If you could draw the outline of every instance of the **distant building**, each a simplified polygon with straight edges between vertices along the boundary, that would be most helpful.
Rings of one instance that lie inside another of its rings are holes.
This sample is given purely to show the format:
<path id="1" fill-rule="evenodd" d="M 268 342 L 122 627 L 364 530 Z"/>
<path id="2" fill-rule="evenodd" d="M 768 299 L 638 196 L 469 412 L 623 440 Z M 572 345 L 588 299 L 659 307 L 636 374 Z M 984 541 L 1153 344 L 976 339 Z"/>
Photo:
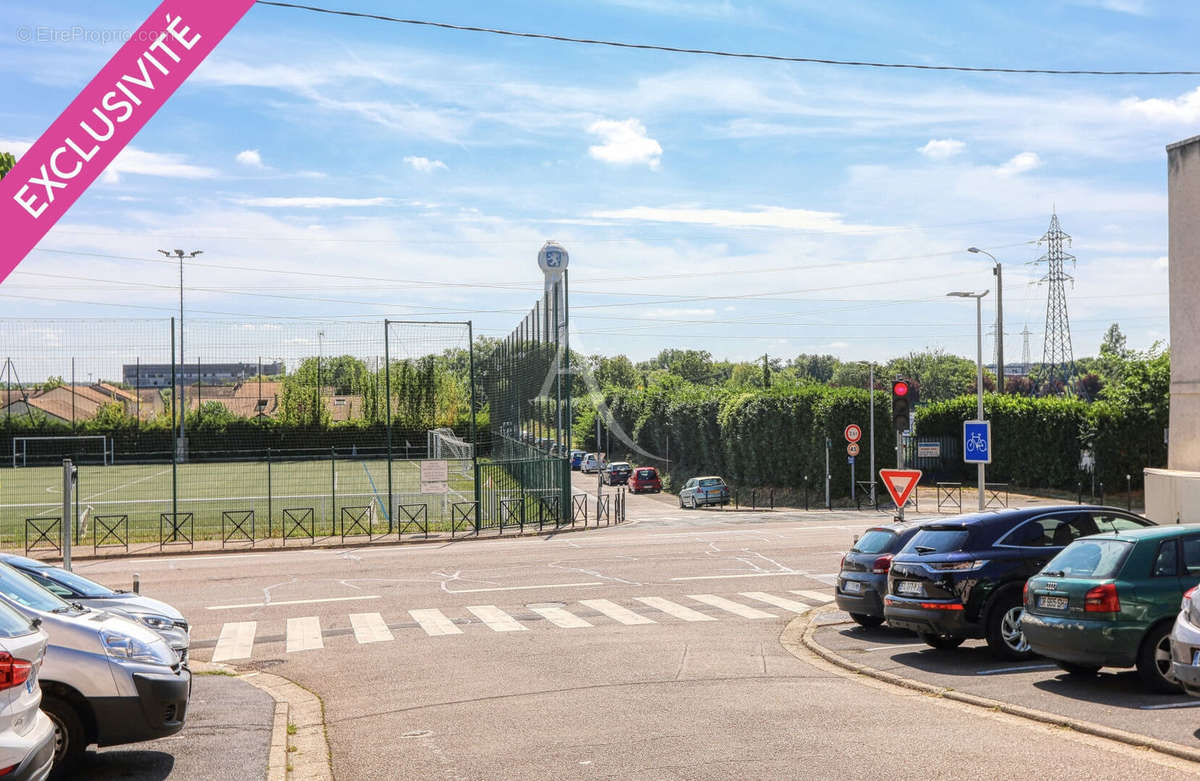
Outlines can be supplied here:
<path id="1" fill-rule="evenodd" d="M 190 363 L 176 367 L 175 383 L 189 385 L 199 384 L 208 385 L 223 385 L 241 382 L 258 375 L 260 371 L 259 363 L 240 363 L 200 364 Z M 123 383 L 133 387 L 170 387 L 172 383 L 172 368 L 170 364 L 124 364 L 123 369 Z M 281 361 L 261 364 L 261 375 L 270 377 L 281 376 L 284 372 L 284 365 Z"/>

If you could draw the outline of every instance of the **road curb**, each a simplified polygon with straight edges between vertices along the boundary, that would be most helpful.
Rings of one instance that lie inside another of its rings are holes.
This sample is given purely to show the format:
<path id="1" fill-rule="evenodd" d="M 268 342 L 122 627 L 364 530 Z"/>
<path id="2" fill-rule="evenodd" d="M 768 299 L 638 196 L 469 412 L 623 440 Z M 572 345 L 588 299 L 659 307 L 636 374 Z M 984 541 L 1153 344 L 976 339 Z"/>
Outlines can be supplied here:
<path id="1" fill-rule="evenodd" d="M 854 673 L 863 675 L 895 686 L 991 711 L 998 712 L 1051 726 L 1069 729 L 1096 737 L 1190 761 L 1200 763 L 1200 751 L 1174 743 L 1110 727 L 977 695 L 969 694 L 907 678 L 852 661 L 818 643 L 813 636 L 820 626 L 814 619 L 820 615 L 837 611 L 836 605 L 827 605 L 795 618 L 785 629 L 780 641 L 786 646 L 799 644 L 827 662 Z"/>
<path id="2" fill-rule="evenodd" d="M 268 755 L 268 781 L 286 781 L 290 779 L 313 779 L 317 781 L 333 781 L 331 758 L 325 726 L 323 704 L 316 694 L 283 677 L 263 672 L 236 673 L 236 668 L 218 663 L 195 662 L 192 666 L 196 673 L 230 674 L 268 693 L 276 702 Z"/>

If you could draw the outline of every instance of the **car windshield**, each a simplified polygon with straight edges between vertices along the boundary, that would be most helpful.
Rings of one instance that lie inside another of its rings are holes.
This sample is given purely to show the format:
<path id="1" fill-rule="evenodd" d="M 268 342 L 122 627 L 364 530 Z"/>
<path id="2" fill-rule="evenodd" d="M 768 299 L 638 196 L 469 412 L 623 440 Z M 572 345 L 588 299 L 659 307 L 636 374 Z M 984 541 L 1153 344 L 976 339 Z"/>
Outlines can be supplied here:
<path id="1" fill-rule="evenodd" d="M 56 611 L 64 611 L 70 607 L 67 603 L 13 568 L 7 565 L 0 564 L 0 594 L 19 604 L 32 609 L 49 612 Z"/>
<path id="2" fill-rule="evenodd" d="M 703 487 L 712 487 L 721 486 L 724 484 L 722 478 L 707 478 L 699 481 L 699 485 Z"/>
<path id="3" fill-rule="evenodd" d="M 909 541 L 903 550 L 904 553 L 915 552 L 919 554 L 958 552 L 964 550 L 970 534 L 966 529 L 946 528 L 928 528 L 920 531 Z"/>
<path id="4" fill-rule="evenodd" d="M 1042 570 L 1041 575 L 1057 577 L 1077 577 L 1103 579 L 1114 577 L 1121 567 L 1133 547 L 1132 543 L 1124 540 L 1106 539 L 1098 540 L 1084 539 L 1072 543 L 1056 555 Z"/>
<path id="5" fill-rule="evenodd" d="M 56 595 L 67 598 L 77 595 L 86 598 L 104 598 L 114 596 L 116 592 L 100 584 L 66 570 L 56 567 L 47 567 L 34 570 L 21 570 L 39 584 Z"/>
<path id="6" fill-rule="evenodd" d="M 0 602 L 0 637 L 15 637 L 27 634 L 35 630 L 29 619 L 4 603 Z"/>
<path id="7" fill-rule="evenodd" d="M 615 470 L 627 470 L 631 469 L 630 464 L 623 462 L 615 462 L 610 465 L 610 469 Z"/>
<path id="8" fill-rule="evenodd" d="M 638 471 L 636 476 L 640 479 L 653 479 L 656 475 L 655 471 L 650 469 L 643 469 Z"/>
<path id="9" fill-rule="evenodd" d="M 887 551 L 894 540 L 896 535 L 890 531 L 878 529 L 874 529 L 866 532 L 850 549 L 854 552 L 869 554 L 875 554 Z"/>

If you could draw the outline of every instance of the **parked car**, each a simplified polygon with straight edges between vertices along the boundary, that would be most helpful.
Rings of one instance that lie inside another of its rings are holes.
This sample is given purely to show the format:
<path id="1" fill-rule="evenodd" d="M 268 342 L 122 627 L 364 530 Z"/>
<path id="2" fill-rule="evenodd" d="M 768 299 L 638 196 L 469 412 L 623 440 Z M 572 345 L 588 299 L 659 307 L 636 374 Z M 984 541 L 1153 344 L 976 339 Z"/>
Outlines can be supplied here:
<path id="1" fill-rule="evenodd" d="M 1200 697 L 1200 599 L 1196 599 L 1200 591 L 1200 587 L 1191 587 L 1183 596 L 1179 613 L 1175 621 L 1170 638 L 1170 645 L 1172 665 L 1172 674 L 1182 687 L 1186 693 L 1194 697 Z"/>
<path id="2" fill-rule="evenodd" d="M 176 653 L 182 663 L 187 664 L 190 635 L 189 623 L 178 610 L 163 602 L 127 591 L 114 590 L 73 572 L 29 558 L 10 554 L 0 554 L 0 561 L 13 567 L 65 601 L 79 603 L 85 606 L 108 611 L 139 622 L 158 633 Z"/>
<path id="3" fill-rule="evenodd" d="M 985 638 L 991 651 L 1007 659 L 1026 659 L 1033 654 L 1021 630 L 1024 582 L 1075 539 L 1106 531 L 1124 531 L 1153 525 L 1151 521 L 1115 508 L 1069 505 L 975 513 L 934 521 L 920 529 L 893 559 L 884 604 L 884 616 L 891 626 L 915 631 L 924 642 L 936 648 L 955 648 L 968 638 Z"/>
<path id="4" fill-rule="evenodd" d="M 588 474 L 598 472 L 602 467 L 602 461 L 596 453 L 588 453 L 582 458 L 580 472 Z"/>
<path id="5" fill-rule="evenodd" d="M 863 533 L 841 559 L 835 596 L 837 606 L 849 614 L 856 623 L 866 627 L 877 627 L 885 621 L 883 599 L 887 592 L 887 580 L 893 558 L 925 523 L 919 521 L 870 528 Z"/>
<path id="6" fill-rule="evenodd" d="M 695 509 L 701 506 L 717 505 L 726 506 L 730 500 L 730 492 L 722 477 L 717 476 L 694 477 L 687 481 L 679 495 L 679 507 Z"/>
<path id="7" fill-rule="evenodd" d="M 1200 525 L 1177 525 L 1130 530 L 1088 537 L 1071 543 L 1026 584 L 1021 628 L 1032 650 L 1058 663 L 1068 674 L 1093 675 L 1102 667 L 1135 667 L 1145 686 L 1155 692 L 1178 693 L 1181 688 L 1171 669 L 1170 635 L 1183 593 L 1200 582 Z"/>
<path id="8" fill-rule="evenodd" d="M 28 779 L 40 781 L 49 775 L 54 758 L 55 732 L 53 721 L 39 708 L 43 695 L 38 681 L 49 637 L 36 623 L 6 604 L 0 603 L 0 715 L 0 777 L 7 779 Z"/>
<path id="9" fill-rule="evenodd" d="M 631 465 L 627 462 L 610 462 L 604 469 L 602 477 L 602 481 L 611 486 L 627 484 L 632 470 Z"/>
<path id="10" fill-rule="evenodd" d="M 633 469 L 628 481 L 629 490 L 633 493 L 651 492 L 656 493 L 661 492 L 662 488 L 661 480 L 656 468 L 652 467 L 637 467 Z"/>
<path id="11" fill-rule="evenodd" d="M 571 466 L 572 470 L 580 470 L 581 468 L 583 459 L 586 454 L 583 450 L 570 450 L 570 456 Z"/>
<path id="12" fill-rule="evenodd" d="M 10 566 L 0 563 L 0 600 L 27 617 L 39 620 L 50 638 L 39 677 L 43 695 L 41 707 L 54 724 L 54 774 L 68 777 L 89 744 L 112 746 L 164 737 L 180 732 L 184 724 L 190 695 L 191 674 L 160 636 L 143 625 L 111 613 L 65 602 Z"/>

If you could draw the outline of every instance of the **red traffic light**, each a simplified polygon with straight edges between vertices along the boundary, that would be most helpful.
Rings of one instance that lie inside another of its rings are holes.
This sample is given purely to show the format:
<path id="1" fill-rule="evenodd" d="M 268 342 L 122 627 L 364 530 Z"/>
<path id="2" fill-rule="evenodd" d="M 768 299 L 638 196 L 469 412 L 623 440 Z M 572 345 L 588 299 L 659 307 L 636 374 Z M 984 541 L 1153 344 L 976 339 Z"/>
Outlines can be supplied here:
<path id="1" fill-rule="evenodd" d="M 908 382 L 900 380 L 893 383 L 892 389 L 892 393 L 894 396 L 903 397 L 908 395 L 909 389 Z"/>

